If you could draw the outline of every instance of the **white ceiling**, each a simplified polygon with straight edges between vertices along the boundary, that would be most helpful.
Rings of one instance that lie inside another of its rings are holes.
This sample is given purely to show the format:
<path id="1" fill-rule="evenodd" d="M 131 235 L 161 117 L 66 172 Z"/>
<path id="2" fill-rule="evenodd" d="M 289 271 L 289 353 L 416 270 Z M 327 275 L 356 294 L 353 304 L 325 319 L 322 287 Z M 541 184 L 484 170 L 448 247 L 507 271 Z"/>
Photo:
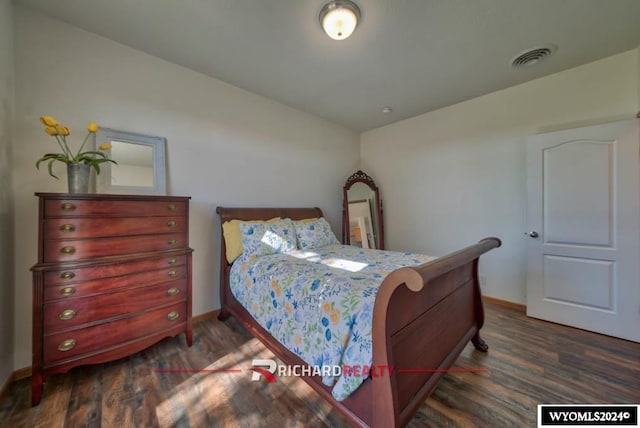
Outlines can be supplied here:
<path id="1" fill-rule="evenodd" d="M 61 20 L 105 37 L 358 131 L 371 129 L 634 48 L 640 46 L 640 0 L 355 0 L 362 12 L 361 23 L 352 36 L 344 41 L 333 41 L 322 32 L 317 16 L 326 0 L 15 0 Z M 508 63 L 515 55 L 528 48 L 552 42 L 559 47 L 558 52 L 548 60 L 526 69 L 512 69 Z M 393 107 L 392 113 L 386 116 L 381 111 L 384 106 Z"/>

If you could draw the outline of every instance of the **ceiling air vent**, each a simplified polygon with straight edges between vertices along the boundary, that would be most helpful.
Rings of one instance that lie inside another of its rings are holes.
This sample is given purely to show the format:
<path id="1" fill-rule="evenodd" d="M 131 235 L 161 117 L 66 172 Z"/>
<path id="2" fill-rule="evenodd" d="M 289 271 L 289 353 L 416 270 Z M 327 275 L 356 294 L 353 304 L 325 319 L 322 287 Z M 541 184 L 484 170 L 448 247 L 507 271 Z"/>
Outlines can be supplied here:
<path id="1" fill-rule="evenodd" d="M 527 67 L 536 64 L 549 57 L 553 55 L 557 50 L 557 46 L 549 44 L 544 46 L 531 48 L 519 54 L 511 60 L 511 66 L 515 68 Z"/>

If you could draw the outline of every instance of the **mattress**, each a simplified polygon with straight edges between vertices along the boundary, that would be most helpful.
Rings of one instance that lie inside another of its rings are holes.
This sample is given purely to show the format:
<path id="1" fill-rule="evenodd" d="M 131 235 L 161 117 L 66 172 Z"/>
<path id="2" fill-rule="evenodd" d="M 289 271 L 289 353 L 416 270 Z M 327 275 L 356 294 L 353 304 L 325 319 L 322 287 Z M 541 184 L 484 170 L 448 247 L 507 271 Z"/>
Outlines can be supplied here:
<path id="1" fill-rule="evenodd" d="M 416 254 L 366 249 L 350 246 L 332 245 L 308 251 L 296 250 L 290 252 L 258 256 L 240 256 L 233 264 L 230 275 L 230 288 L 235 297 L 262 327 L 283 345 L 312 367 L 341 367 L 350 369 L 340 371 L 324 369 L 320 372 L 325 385 L 332 387 L 332 395 L 339 401 L 344 400 L 369 376 L 369 372 L 357 368 L 370 368 L 372 363 L 372 325 L 374 302 L 382 281 L 388 273 L 400 267 L 420 265 L 434 258 L 429 256 Z"/>

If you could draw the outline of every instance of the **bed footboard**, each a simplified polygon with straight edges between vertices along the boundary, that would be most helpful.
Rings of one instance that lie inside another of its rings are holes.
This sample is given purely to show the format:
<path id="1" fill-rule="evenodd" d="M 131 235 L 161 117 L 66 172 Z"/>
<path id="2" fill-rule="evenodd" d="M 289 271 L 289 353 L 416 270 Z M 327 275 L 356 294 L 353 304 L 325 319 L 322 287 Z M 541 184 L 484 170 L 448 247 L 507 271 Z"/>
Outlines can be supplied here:
<path id="1" fill-rule="evenodd" d="M 478 262 L 480 255 L 501 245 L 499 238 L 487 238 L 474 245 L 419 266 L 398 269 L 386 277 L 382 284 L 375 303 L 373 319 L 373 365 L 394 366 L 391 376 L 381 376 L 373 378 L 372 397 L 374 401 L 372 419 L 372 425 L 381 427 L 404 426 L 430 394 L 446 371 L 453 363 L 470 340 L 478 350 L 486 352 L 488 347 L 478 334 L 485 320 L 478 278 Z"/>

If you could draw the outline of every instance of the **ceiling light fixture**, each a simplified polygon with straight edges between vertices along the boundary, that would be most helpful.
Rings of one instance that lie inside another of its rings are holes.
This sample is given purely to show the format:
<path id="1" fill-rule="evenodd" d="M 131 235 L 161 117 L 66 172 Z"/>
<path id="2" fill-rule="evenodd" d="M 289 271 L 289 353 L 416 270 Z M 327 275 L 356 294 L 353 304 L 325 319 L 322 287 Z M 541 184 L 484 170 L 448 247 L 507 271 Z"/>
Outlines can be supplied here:
<path id="1" fill-rule="evenodd" d="M 328 36 L 335 40 L 343 40 L 349 37 L 353 32 L 357 26 L 361 15 L 359 7 L 353 2 L 349 0 L 332 0 L 323 6 L 319 15 L 319 20 L 322 27 Z"/>

